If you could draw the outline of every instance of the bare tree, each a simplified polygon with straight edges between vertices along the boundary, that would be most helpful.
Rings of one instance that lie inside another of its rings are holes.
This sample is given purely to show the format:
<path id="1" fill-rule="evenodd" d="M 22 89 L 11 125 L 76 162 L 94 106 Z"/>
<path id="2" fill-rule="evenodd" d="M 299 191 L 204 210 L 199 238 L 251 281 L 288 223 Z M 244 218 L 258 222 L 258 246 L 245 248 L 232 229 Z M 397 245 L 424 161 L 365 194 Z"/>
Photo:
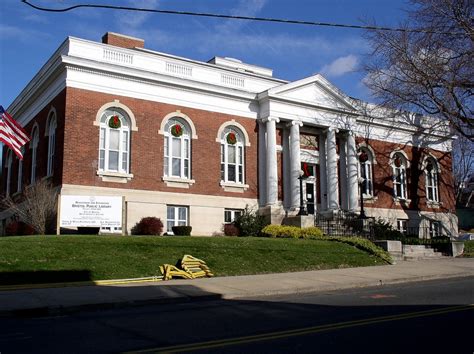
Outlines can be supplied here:
<path id="1" fill-rule="evenodd" d="M 455 133 L 474 142 L 474 14 L 474 2 L 470 0 L 412 0 L 406 24 L 402 24 L 403 31 L 384 31 L 372 30 L 367 33 L 373 49 L 372 54 L 365 68 L 367 74 L 365 82 L 379 100 L 389 107 L 435 116 L 447 121 Z"/>
<path id="2" fill-rule="evenodd" d="M 455 151 L 453 165 L 453 172 L 455 183 L 455 191 L 456 201 L 459 205 L 464 195 L 466 185 L 466 181 L 470 176 L 474 169 L 474 143 L 465 138 L 461 136 L 455 141 L 453 146 Z"/>
<path id="3" fill-rule="evenodd" d="M 9 197 L 5 198 L 3 202 L 6 208 L 10 209 L 11 213 L 19 218 L 20 221 L 32 226 L 37 234 L 43 235 L 50 230 L 56 216 L 57 210 L 57 197 L 58 193 L 56 188 L 53 188 L 50 182 L 46 180 L 41 180 L 34 185 L 27 188 L 23 194 L 23 198 L 18 202 Z"/>

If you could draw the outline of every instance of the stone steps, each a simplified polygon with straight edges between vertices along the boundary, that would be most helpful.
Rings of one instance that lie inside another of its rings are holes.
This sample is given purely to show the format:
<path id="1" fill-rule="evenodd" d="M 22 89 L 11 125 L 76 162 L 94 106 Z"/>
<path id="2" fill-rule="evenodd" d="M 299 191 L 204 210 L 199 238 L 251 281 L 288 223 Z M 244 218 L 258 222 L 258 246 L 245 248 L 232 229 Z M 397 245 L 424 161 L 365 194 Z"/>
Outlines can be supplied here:
<path id="1" fill-rule="evenodd" d="M 429 246 L 421 245 L 403 245 L 403 260 L 412 260 L 435 259 L 440 259 L 446 257 L 441 252 L 437 252 Z"/>

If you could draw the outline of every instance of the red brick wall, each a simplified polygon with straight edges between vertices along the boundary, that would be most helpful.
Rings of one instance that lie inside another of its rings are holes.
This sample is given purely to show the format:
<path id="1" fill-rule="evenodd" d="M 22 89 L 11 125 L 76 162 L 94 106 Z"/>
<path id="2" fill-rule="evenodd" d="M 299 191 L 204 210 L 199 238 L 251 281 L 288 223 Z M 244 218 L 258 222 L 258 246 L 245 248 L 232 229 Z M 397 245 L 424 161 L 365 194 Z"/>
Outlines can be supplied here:
<path id="1" fill-rule="evenodd" d="M 66 117 L 67 129 L 65 133 L 64 164 L 63 182 L 68 184 L 89 185 L 119 188 L 228 196 L 253 198 L 257 198 L 257 125 L 255 120 L 219 113 L 205 111 L 178 106 L 76 89 L 68 88 L 67 95 Z M 138 131 L 131 133 L 131 158 L 130 171 L 134 176 L 127 184 L 104 182 L 97 175 L 99 136 L 99 126 L 92 125 L 99 109 L 106 103 L 112 102 L 116 99 L 129 108 L 135 115 Z M 163 172 L 163 161 L 164 137 L 158 133 L 163 117 L 179 110 L 193 121 L 199 139 L 192 139 L 192 178 L 197 182 L 188 189 L 167 187 L 162 180 Z M 245 193 L 239 194 L 224 191 L 220 185 L 220 143 L 216 142 L 218 130 L 223 123 L 233 120 L 243 125 L 249 136 L 251 146 L 245 148 L 245 182 L 251 187 Z"/>
<path id="2" fill-rule="evenodd" d="M 378 199 L 372 204 L 368 204 L 367 207 L 384 208 L 405 209 L 427 211 L 447 212 L 455 210 L 454 183 L 452 169 L 452 160 L 451 153 L 404 145 L 373 140 L 369 140 L 368 143 L 372 148 L 376 155 L 377 164 L 373 165 L 374 183 L 374 189 L 375 195 Z M 410 205 L 406 206 L 395 203 L 393 199 L 393 187 L 392 176 L 393 172 L 390 163 L 390 153 L 396 150 L 403 150 L 407 155 L 410 162 L 410 167 L 407 171 L 408 183 L 408 199 L 412 199 Z M 425 176 L 424 172 L 420 170 L 421 163 L 428 152 L 432 154 L 437 160 L 441 169 L 439 176 L 439 197 L 442 204 L 440 208 L 436 209 L 428 207 L 426 199 L 425 180 Z M 359 144 L 364 139 L 357 139 Z"/>
<path id="3" fill-rule="evenodd" d="M 36 180 L 39 180 L 45 176 L 47 171 L 48 137 L 45 137 L 45 133 L 48 115 L 52 106 L 56 109 L 57 126 L 56 131 L 55 153 L 54 170 L 52 180 L 54 185 L 58 185 L 62 183 L 62 163 L 64 136 L 64 118 L 66 90 L 63 90 L 36 115 L 34 119 L 27 124 L 24 128 L 30 137 L 32 136 L 33 126 L 38 122 L 39 134 L 39 142 L 37 148 L 36 175 Z M 32 158 L 31 154 L 30 143 L 25 144 L 25 153 L 23 161 L 22 182 L 23 188 L 31 183 L 31 172 Z M 13 153 L 13 159 L 11 179 L 11 193 L 13 194 L 17 191 L 18 171 L 19 161 Z M 6 170 L 5 167 L 3 171 L 5 178 L 2 178 L 2 191 L 6 191 Z M 8 150 L 4 147 L 3 156 L 4 161 L 6 161 L 6 153 Z"/>

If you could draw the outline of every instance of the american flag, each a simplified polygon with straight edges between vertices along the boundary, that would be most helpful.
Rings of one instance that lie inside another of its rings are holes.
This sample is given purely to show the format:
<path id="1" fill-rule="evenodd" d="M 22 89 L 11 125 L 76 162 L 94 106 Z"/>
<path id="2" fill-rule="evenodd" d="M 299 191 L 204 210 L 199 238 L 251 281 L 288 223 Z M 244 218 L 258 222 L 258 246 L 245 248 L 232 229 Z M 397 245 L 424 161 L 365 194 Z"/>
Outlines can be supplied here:
<path id="1" fill-rule="evenodd" d="M 23 128 L 6 112 L 2 106 L 0 106 L 0 141 L 13 150 L 19 159 L 22 160 L 23 156 L 21 152 L 21 147 L 31 140 Z"/>

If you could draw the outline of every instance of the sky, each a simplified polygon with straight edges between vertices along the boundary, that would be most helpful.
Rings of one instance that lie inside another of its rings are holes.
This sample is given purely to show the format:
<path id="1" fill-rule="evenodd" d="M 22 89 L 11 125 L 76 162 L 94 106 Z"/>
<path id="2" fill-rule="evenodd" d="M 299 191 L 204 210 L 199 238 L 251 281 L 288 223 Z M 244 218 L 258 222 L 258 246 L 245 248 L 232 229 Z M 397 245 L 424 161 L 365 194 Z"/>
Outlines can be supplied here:
<path id="1" fill-rule="evenodd" d="M 215 56 L 236 58 L 248 63 L 273 69 L 274 77 L 291 81 L 301 79 L 319 72 L 347 95 L 372 102 L 369 90 L 363 84 L 364 74 L 362 70 L 363 63 L 370 57 L 370 45 L 361 30 L 208 18 L 100 9 L 80 9 L 62 13 L 49 13 L 36 10 L 18 0 L 1 0 L 0 8 L 0 104 L 7 108 L 64 40 L 69 36 L 77 37 L 100 42 L 103 34 L 110 31 L 145 39 L 145 48 L 205 62 Z M 395 26 L 406 17 L 404 11 L 409 5 L 402 0 L 28 0 L 33 4 L 47 7 L 60 8 L 82 3 L 116 5 L 158 9 L 200 12 L 362 25 L 375 20 L 378 25 Z"/>

